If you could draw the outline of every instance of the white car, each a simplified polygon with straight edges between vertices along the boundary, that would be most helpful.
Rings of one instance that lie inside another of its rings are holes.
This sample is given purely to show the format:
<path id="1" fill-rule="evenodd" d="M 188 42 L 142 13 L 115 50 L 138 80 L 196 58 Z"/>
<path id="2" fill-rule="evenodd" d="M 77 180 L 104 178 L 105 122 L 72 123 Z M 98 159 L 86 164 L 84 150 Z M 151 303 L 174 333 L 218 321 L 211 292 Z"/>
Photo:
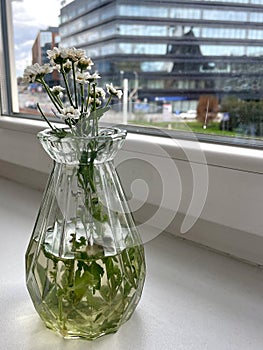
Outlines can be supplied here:
<path id="1" fill-rule="evenodd" d="M 179 118 L 184 119 L 196 119 L 197 115 L 197 114 L 196 110 L 188 110 L 190 111 L 180 113 L 179 116 Z"/>

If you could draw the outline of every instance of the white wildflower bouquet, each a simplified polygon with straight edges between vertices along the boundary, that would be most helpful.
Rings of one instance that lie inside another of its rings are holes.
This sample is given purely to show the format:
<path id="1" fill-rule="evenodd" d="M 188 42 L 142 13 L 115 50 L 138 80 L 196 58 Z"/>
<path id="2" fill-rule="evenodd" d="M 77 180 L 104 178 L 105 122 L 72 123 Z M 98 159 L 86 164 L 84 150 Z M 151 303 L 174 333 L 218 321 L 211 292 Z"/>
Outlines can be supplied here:
<path id="1" fill-rule="evenodd" d="M 120 99 L 122 96 L 122 91 L 116 89 L 112 84 L 106 84 L 105 90 L 101 87 L 97 86 L 97 81 L 102 77 L 96 72 L 92 73 L 91 71 L 94 64 L 91 58 L 87 57 L 84 50 L 73 48 L 58 48 L 56 47 L 52 50 L 48 50 L 47 54 L 50 62 L 41 66 L 37 63 L 25 68 L 23 79 L 27 84 L 36 82 L 42 85 L 47 93 L 54 107 L 52 111 L 55 117 L 62 119 L 66 125 L 66 128 L 58 128 L 52 125 L 37 102 L 38 109 L 42 117 L 44 118 L 55 135 L 61 138 L 65 137 L 69 133 L 74 135 L 89 136 L 98 136 L 98 124 L 99 120 L 105 112 L 109 110 L 111 101 L 113 97 Z M 63 81 L 62 85 L 50 87 L 45 80 L 45 76 L 52 73 L 55 69 L 59 72 Z"/>
<path id="2" fill-rule="evenodd" d="M 50 62 L 41 66 L 37 63 L 25 68 L 23 80 L 28 84 L 36 82 L 42 85 L 46 91 L 53 105 L 52 112 L 56 118 L 61 118 L 64 122 L 64 126 L 58 127 L 52 125 L 38 103 L 36 104 L 41 115 L 46 121 L 51 129 L 46 132 L 41 132 L 38 134 L 40 141 L 45 149 L 52 159 L 57 160 L 55 154 L 61 153 L 64 146 L 66 150 L 65 154 L 71 149 L 71 154 L 70 162 L 79 164 L 76 172 L 79 185 L 85 193 L 85 205 L 87 209 L 92 212 L 92 216 L 100 222 L 104 222 L 103 210 L 103 206 L 100 202 L 94 185 L 97 172 L 95 168 L 94 162 L 99 152 L 107 152 L 107 138 L 97 136 L 106 135 L 104 129 L 99 130 L 98 122 L 104 113 L 110 109 L 110 103 L 113 97 L 120 99 L 122 96 L 122 91 L 116 89 L 112 84 L 106 84 L 105 90 L 97 85 L 97 81 L 102 77 L 96 72 L 91 72 L 92 68 L 94 64 L 91 58 L 87 57 L 84 50 L 73 48 L 58 48 L 56 47 L 52 50 L 48 50 L 47 54 Z M 61 82 L 63 86 L 56 86 L 50 87 L 45 80 L 46 75 L 51 74 L 54 70 L 58 71 L 62 77 Z M 49 138 L 43 137 L 43 134 L 57 137 L 60 142 L 48 142 Z M 79 138 L 86 138 L 86 142 L 79 141 Z M 57 149 L 59 143 L 61 149 L 59 153 Z M 67 162 L 66 157 L 63 161 Z"/>

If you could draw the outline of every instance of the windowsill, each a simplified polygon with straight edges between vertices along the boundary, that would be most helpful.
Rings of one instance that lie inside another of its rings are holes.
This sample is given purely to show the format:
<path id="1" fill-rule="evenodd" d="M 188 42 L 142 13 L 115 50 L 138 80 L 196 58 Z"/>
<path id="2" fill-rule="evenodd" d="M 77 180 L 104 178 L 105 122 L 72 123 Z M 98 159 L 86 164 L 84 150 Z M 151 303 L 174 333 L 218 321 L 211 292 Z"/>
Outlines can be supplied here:
<path id="1" fill-rule="evenodd" d="M 7 116 L 1 116 L 0 119 L 0 128 L 23 132 L 31 134 L 36 134 L 40 131 L 47 127 L 47 123 L 43 121 L 39 120 L 32 119 L 22 118 Z"/>
<path id="2" fill-rule="evenodd" d="M 229 145 L 223 145 L 204 142 L 193 141 L 156 136 L 142 135 L 138 134 L 128 133 L 127 140 L 123 149 L 129 151 L 131 150 L 140 153 L 182 160 L 191 161 L 195 163 L 212 165 L 232 169 L 258 173 L 263 173 L 263 169 L 262 165 L 263 159 L 263 151 L 259 150 Z M 4 116 L 0 117 L 0 128 L 36 135 L 40 131 L 48 127 L 45 121 Z M 159 149 L 155 147 L 153 150 L 153 145 L 159 145 Z"/>
<path id="3" fill-rule="evenodd" d="M 181 236 L 182 232 L 182 223 L 188 220 L 187 233 L 183 237 L 221 251 L 255 263 L 263 265 L 263 253 L 260 247 L 263 241 L 261 212 L 263 195 L 262 176 L 263 169 L 262 165 L 263 151 L 247 148 L 196 142 L 129 133 L 126 142 L 116 158 L 116 164 L 127 196 L 133 199 L 128 203 L 138 209 L 135 214 L 138 222 L 146 222 L 156 211 L 160 212 L 155 221 L 150 222 L 150 226 L 168 230 Z M 37 132 L 46 128 L 46 122 L 8 117 L 1 117 L 0 124 L 0 175 L 10 178 L 16 181 L 28 184 L 34 187 L 43 189 L 47 174 L 51 171 L 52 163 L 41 147 L 36 136 Z M 171 223 L 166 217 L 172 218 Z"/>
<path id="4" fill-rule="evenodd" d="M 132 318 L 120 328 L 116 334 L 106 336 L 93 342 L 97 350 L 110 349 L 125 349 L 132 348 L 140 350 L 161 349 L 182 349 L 186 350 L 221 349 L 257 350 L 262 349 L 263 336 L 262 332 L 263 314 L 262 293 L 263 285 L 261 269 L 209 251 L 164 233 L 145 245 L 147 266 L 147 276 L 142 298 Z M 1 254 L 0 273 L 2 277 L 0 281 L 1 297 L 0 305 L 2 322 L 1 326 L 0 349 L 20 348 L 38 350 L 49 347 L 57 349 L 69 346 L 73 350 L 85 350 L 90 343 L 82 340 L 64 340 L 44 327 L 33 306 L 25 286 L 24 265 L 24 256 L 34 223 L 42 195 L 37 191 L 4 179 L 0 179 L 0 191 L 4 199 L 0 202 L 1 238 Z"/>

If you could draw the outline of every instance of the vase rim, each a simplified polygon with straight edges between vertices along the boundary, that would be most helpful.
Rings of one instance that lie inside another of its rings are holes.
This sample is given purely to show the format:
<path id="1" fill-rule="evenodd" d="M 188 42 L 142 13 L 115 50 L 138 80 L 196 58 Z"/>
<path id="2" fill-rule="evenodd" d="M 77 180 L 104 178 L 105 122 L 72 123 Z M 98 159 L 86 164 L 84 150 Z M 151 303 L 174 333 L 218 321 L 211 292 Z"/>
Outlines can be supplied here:
<path id="1" fill-rule="evenodd" d="M 109 139 L 114 139 L 125 138 L 127 134 L 126 130 L 115 127 L 99 127 L 99 134 L 96 136 L 87 135 L 82 136 L 80 135 L 76 135 L 68 133 L 66 137 L 61 138 L 57 136 L 53 133 L 51 128 L 47 128 L 39 132 L 38 131 L 37 137 L 40 139 L 52 139 L 53 142 L 59 141 L 60 142 L 66 141 L 69 137 L 71 139 L 82 140 L 87 140 L 98 139 L 102 140 Z M 70 129 L 68 128 L 62 128 L 68 131 L 70 131 Z"/>

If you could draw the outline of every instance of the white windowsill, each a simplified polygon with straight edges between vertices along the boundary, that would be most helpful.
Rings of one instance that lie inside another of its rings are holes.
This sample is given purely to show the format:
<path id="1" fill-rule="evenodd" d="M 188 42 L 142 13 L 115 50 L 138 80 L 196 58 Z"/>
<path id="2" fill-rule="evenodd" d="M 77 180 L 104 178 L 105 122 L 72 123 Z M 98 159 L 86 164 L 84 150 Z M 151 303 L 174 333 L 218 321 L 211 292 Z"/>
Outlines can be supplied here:
<path id="1" fill-rule="evenodd" d="M 177 140 L 170 138 L 129 133 L 127 139 L 124 149 L 140 153 L 164 157 L 171 157 L 175 159 L 188 160 L 185 150 L 188 150 L 191 154 L 192 160 L 198 163 L 205 163 L 212 165 L 233 169 L 242 170 L 250 172 L 254 172 L 263 173 L 263 151 L 259 150 L 235 146 L 232 146 L 185 140 Z M 48 127 L 45 121 L 5 116 L 0 116 L 0 128 L 10 130 L 36 135 L 40 131 Z M 205 161 L 197 154 L 201 151 L 205 154 Z M 161 150 L 156 148 L 153 149 L 153 144 L 160 146 Z"/>

